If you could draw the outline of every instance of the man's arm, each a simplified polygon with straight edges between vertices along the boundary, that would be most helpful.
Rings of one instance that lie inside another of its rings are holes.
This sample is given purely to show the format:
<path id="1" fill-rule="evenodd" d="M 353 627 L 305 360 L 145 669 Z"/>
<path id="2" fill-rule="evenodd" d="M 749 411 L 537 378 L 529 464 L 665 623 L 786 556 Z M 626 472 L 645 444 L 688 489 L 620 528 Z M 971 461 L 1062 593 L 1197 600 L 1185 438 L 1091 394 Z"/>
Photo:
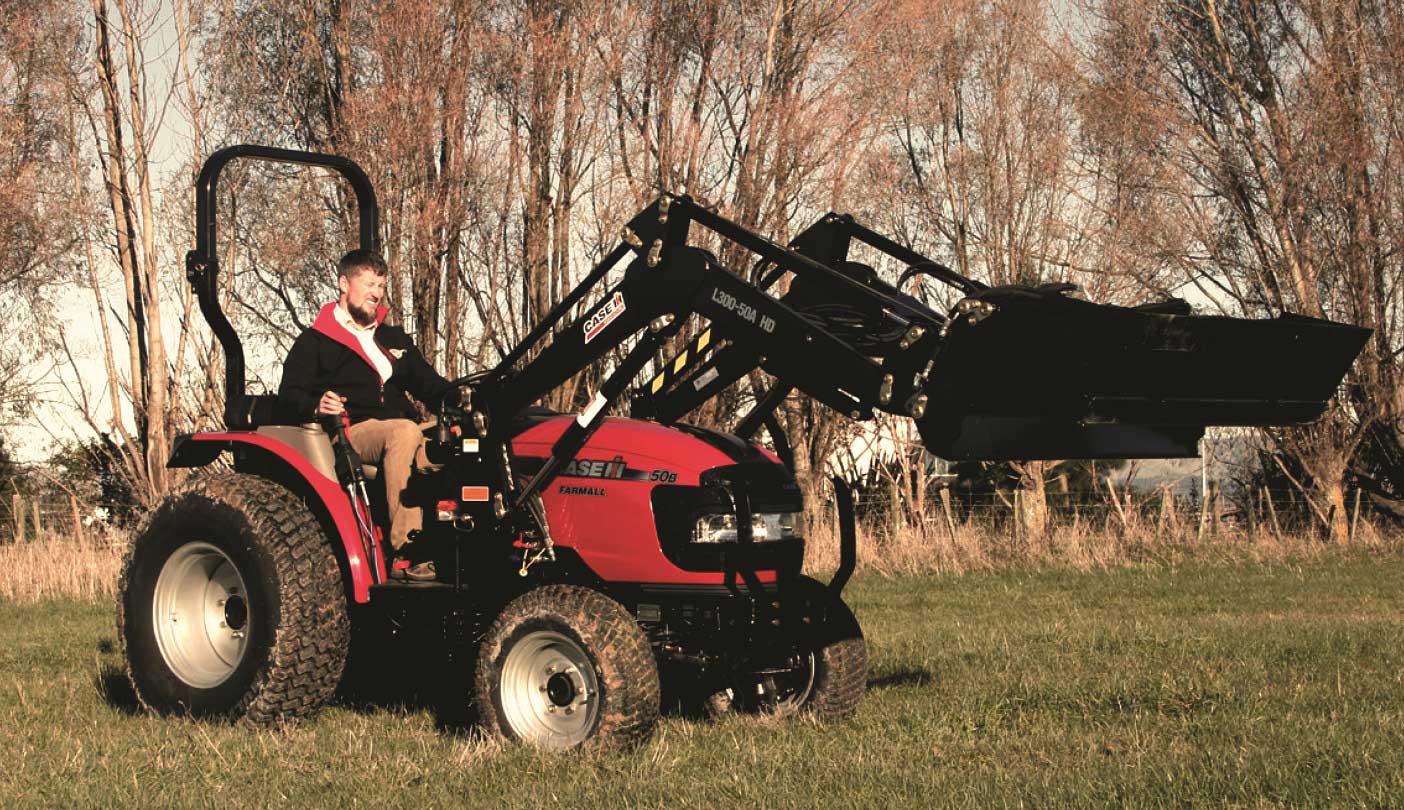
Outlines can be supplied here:
<path id="1" fill-rule="evenodd" d="M 394 374 L 403 385 L 404 389 L 426 405 L 432 408 L 438 405 L 448 395 L 452 395 L 451 404 L 457 402 L 457 389 L 427 362 L 408 335 L 402 331 L 403 340 L 399 342 L 404 352 L 398 359 Z"/>
<path id="2" fill-rule="evenodd" d="M 292 346 L 284 363 L 278 394 L 283 411 L 300 421 L 313 421 L 324 390 L 319 367 L 317 337 L 309 330 L 298 337 Z"/>

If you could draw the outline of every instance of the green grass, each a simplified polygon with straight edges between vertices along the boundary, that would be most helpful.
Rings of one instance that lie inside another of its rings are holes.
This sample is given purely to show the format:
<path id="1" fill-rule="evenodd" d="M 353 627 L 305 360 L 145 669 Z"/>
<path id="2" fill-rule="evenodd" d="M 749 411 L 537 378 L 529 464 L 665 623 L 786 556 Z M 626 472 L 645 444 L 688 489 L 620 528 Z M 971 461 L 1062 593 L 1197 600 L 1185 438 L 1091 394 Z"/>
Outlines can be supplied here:
<path id="1" fill-rule="evenodd" d="M 0 605 L 0 721 L 6 755 L 0 763 L 0 806 L 374 806 L 572 807 L 1245 806 L 1404 806 L 1404 558 L 1350 555 L 1290 566 L 1200 564 L 1109 571 L 856 579 L 848 593 L 869 638 L 872 667 L 870 692 L 854 720 L 828 725 L 743 719 L 714 723 L 666 717 L 652 743 L 631 754 L 546 755 L 438 731 L 430 709 L 334 708 L 295 729 L 261 730 L 132 714 L 116 678 L 112 617 L 108 604 Z"/>

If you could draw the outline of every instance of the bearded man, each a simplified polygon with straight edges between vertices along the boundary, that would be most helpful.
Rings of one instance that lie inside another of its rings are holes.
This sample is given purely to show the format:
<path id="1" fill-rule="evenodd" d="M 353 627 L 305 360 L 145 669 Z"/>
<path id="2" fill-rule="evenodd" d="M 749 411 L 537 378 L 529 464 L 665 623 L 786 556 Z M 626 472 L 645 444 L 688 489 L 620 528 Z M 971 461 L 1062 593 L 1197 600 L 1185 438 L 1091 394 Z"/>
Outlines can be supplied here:
<path id="1" fill-rule="evenodd" d="M 422 526 L 422 508 L 401 502 L 414 464 L 428 466 L 424 453 L 424 438 L 410 394 L 432 409 L 446 399 L 457 402 L 458 390 L 428 364 L 406 333 L 398 327 L 383 323 L 388 309 L 380 304 L 385 296 L 388 268 L 383 258 L 371 251 L 359 249 L 345 253 L 338 265 L 339 300 L 324 305 L 311 326 L 296 339 L 284 363 L 279 396 L 285 411 L 310 421 L 323 417 L 349 417 L 347 438 L 360 458 L 379 465 L 385 486 L 390 522 L 389 538 L 397 562 L 390 567 L 392 577 L 432 581 L 436 576 L 433 560 L 415 553 L 412 540 Z"/>

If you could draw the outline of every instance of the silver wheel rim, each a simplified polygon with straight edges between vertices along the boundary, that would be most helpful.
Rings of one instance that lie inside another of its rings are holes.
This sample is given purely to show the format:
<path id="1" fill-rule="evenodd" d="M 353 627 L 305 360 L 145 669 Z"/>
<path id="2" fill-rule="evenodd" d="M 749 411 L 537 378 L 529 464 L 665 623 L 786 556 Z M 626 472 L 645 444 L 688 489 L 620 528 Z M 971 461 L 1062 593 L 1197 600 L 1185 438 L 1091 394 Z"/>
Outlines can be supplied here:
<path id="1" fill-rule="evenodd" d="M 157 578 L 153 601 L 153 625 L 157 642 L 165 663 L 181 681 L 195 688 L 212 688 L 227 680 L 243 659 L 247 649 L 251 620 L 245 584 L 236 566 L 224 552 L 209 543 L 196 541 L 181 546 L 167 559 Z"/>
<path id="2" fill-rule="evenodd" d="M 578 744 L 588 737 L 599 714 L 601 698 L 598 679 L 588 656 L 578 643 L 559 632 L 540 630 L 529 633 L 518 641 L 508 653 L 502 665 L 500 695 L 504 719 L 516 737 L 539 747 L 564 750 Z"/>
<path id="3" fill-rule="evenodd" d="M 793 692 L 780 698 L 776 707 L 776 713 L 783 715 L 789 714 L 799 710 L 805 705 L 812 693 L 816 677 L 816 658 L 813 651 L 802 655 L 802 660 L 794 682 L 788 686 L 796 687 Z"/>

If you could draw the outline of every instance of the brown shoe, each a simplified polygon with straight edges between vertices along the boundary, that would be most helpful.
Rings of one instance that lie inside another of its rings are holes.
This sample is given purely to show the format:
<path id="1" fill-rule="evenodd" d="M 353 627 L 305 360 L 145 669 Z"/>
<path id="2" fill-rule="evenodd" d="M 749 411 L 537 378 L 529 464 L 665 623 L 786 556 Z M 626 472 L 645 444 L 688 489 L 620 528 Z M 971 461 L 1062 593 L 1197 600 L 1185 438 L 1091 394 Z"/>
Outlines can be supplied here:
<path id="1" fill-rule="evenodd" d="M 390 574 L 391 578 L 400 580 L 424 582 L 437 580 L 437 572 L 433 560 L 429 560 L 410 565 L 409 561 L 397 561 L 392 567 Z"/>

